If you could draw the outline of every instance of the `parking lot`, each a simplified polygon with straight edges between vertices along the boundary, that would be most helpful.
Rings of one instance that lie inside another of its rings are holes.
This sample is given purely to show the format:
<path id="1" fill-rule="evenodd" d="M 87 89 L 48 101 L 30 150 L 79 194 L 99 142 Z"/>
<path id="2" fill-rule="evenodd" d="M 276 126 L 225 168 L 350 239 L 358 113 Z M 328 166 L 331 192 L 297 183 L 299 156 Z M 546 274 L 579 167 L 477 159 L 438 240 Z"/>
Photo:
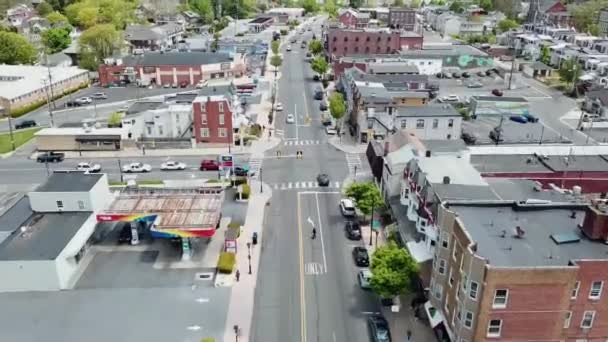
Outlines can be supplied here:
<path id="1" fill-rule="evenodd" d="M 524 124 L 512 121 L 508 117 L 504 117 L 501 125 L 500 120 L 500 116 L 478 116 L 477 118 L 462 122 L 462 131 L 475 136 L 476 138 L 475 145 L 482 145 L 495 144 L 496 142 L 489 137 L 490 131 L 500 125 L 503 131 L 501 135 L 502 140 L 501 144 L 562 143 L 571 143 L 566 137 L 561 136 L 552 129 L 545 126 L 540 122 L 533 123 L 529 122 Z"/>
<path id="2" fill-rule="evenodd" d="M 473 96 L 491 96 L 492 89 L 499 89 L 503 92 L 503 96 L 516 97 L 523 97 L 528 100 L 543 99 L 551 98 L 547 94 L 521 80 L 514 81 L 515 89 L 507 90 L 508 84 L 508 78 L 505 80 L 499 76 L 485 77 L 480 77 L 474 74 L 470 78 L 450 79 L 440 79 L 435 76 L 430 76 L 430 81 L 439 85 L 439 96 L 456 95 L 464 99 Z M 479 83 L 482 86 L 473 88 L 467 85 Z"/>

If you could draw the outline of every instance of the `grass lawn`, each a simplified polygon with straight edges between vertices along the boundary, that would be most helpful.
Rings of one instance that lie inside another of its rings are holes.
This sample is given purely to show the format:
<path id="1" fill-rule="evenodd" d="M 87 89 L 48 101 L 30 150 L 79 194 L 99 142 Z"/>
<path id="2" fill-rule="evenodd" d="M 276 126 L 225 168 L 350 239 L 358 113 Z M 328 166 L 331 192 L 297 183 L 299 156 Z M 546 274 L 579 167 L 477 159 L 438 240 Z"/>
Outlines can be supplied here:
<path id="1" fill-rule="evenodd" d="M 26 143 L 33 138 L 35 133 L 42 129 L 38 127 L 38 128 L 25 129 L 16 131 L 13 132 L 13 136 L 15 144 L 15 149 L 22 145 Z M 12 146 L 9 132 L 4 134 L 0 134 L 0 153 L 6 153 L 12 151 Z"/>

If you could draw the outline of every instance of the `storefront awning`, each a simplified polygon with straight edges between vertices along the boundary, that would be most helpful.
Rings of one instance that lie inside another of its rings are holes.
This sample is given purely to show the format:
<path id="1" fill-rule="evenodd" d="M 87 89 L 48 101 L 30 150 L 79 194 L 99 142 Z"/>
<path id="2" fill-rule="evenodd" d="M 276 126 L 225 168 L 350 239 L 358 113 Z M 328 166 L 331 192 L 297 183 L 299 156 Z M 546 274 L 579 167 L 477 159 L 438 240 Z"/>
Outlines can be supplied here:
<path id="1" fill-rule="evenodd" d="M 121 139 L 120 135 L 80 135 L 82 136 L 77 136 L 75 140 L 79 142 L 100 141 L 120 141 Z"/>

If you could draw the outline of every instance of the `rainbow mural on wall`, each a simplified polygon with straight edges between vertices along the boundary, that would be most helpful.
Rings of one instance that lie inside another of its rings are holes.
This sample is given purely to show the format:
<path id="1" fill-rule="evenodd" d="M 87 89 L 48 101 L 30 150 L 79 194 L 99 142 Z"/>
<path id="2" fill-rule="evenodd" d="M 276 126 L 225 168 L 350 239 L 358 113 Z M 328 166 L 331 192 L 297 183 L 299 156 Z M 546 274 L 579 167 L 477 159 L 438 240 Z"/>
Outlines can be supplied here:
<path id="1" fill-rule="evenodd" d="M 180 237 L 185 238 L 206 237 L 210 237 L 214 235 L 216 229 L 202 228 L 159 228 L 153 225 L 150 230 L 152 237 L 159 238 L 165 238 Z M 98 222 L 131 222 L 135 221 L 152 223 L 156 221 L 159 216 L 155 214 L 147 215 L 134 215 L 112 214 L 98 214 L 96 217 Z"/>

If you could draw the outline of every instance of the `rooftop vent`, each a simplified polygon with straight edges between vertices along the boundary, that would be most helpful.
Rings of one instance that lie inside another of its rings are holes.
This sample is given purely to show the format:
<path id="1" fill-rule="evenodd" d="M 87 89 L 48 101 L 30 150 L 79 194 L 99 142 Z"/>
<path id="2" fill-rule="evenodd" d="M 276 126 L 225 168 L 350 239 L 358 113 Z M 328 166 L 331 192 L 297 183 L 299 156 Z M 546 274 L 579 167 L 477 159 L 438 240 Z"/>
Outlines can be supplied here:
<path id="1" fill-rule="evenodd" d="M 551 239 L 558 245 L 570 243 L 575 243 L 580 242 L 580 237 L 578 234 L 574 233 L 565 233 L 563 234 L 554 234 L 550 235 Z"/>
<path id="2" fill-rule="evenodd" d="M 520 226 L 516 226 L 515 231 L 515 238 L 519 238 L 520 239 L 524 237 L 525 233 L 525 232 Z"/>
<path id="3" fill-rule="evenodd" d="M 443 179 L 443 184 L 450 184 L 450 177 L 448 176 L 444 176 Z"/>
<path id="4" fill-rule="evenodd" d="M 430 150 L 426 150 L 425 155 L 428 159 L 429 158 L 431 157 L 431 152 Z"/>

